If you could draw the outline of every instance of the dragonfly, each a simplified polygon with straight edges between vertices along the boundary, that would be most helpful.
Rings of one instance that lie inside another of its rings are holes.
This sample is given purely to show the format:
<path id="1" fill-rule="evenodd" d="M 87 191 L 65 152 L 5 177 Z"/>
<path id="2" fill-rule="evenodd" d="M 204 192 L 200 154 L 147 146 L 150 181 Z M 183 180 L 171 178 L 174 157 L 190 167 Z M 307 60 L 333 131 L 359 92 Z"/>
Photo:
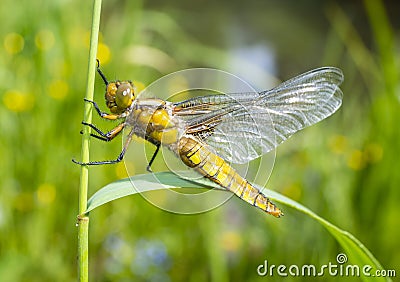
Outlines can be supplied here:
<path id="1" fill-rule="evenodd" d="M 234 169 L 232 164 L 244 164 L 263 155 L 272 150 L 295 133 L 324 119 L 336 112 L 341 105 L 343 94 L 339 87 L 344 78 L 342 71 L 335 67 L 323 67 L 309 71 L 284 82 L 272 89 L 264 91 L 251 93 L 216 94 L 191 98 L 181 102 L 172 102 L 156 98 L 143 98 L 136 96 L 134 84 L 130 81 L 108 81 L 97 63 L 97 71 L 106 85 L 105 100 L 109 112 L 103 112 L 95 101 L 85 99 L 86 102 L 91 103 L 100 117 L 109 120 L 119 121 L 119 124 L 108 132 L 103 132 L 93 124 L 84 122 L 82 124 L 91 128 L 95 133 L 89 134 L 95 138 L 107 142 L 112 140 L 124 130 L 129 130 L 121 152 L 115 160 L 93 161 L 85 163 L 73 160 L 76 164 L 88 166 L 120 163 L 122 161 L 133 136 L 138 136 L 155 145 L 156 149 L 147 166 L 147 170 L 151 173 L 151 166 L 161 146 L 167 147 L 186 165 L 248 203 L 276 217 L 283 217 L 283 212 L 268 197 Z"/>

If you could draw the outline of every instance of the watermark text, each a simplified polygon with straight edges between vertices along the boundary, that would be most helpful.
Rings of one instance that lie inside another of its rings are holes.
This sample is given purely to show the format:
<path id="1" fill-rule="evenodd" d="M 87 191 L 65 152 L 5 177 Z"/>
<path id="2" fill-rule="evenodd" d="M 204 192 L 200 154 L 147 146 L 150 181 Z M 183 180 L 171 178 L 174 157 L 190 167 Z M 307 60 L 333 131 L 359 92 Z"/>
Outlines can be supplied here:
<path id="1" fill-rule="evenodd" d="M 364 276 L 369 277 L 396 277 L 396 271 L 393 269 L 388 270 L 382 269 L 375 269 L 370 265 L 364 265 L 362 266 L 350 264 L 346 264 L 348 259 L 346 255 L 342 253 L 338 254 L 334 263 L 330 262 L 317 266 L 312 264 L 296 265 L 295 264 L 289 265 L 279 264 L 281 265 L 269 264 L 267 259 L 263 264 L 260 264 L 257 268 L 258 275 L 263 276 L 280 276 L 284 277 L 289 276 L 310 277 L 327 276 L 356 277 Z"/>

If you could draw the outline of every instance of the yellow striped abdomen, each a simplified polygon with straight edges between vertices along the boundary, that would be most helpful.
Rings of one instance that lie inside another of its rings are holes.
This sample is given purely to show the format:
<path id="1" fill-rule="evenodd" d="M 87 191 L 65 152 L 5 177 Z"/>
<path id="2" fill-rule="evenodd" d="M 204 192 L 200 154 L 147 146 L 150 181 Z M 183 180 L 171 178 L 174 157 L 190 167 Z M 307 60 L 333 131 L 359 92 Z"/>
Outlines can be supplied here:
<path id="1" fill-rule="evenodd" d="M 184 136 L 179 140 L 178 149 L 179 156 L 186 165 L 195 169 L 204 176 L 228 190 L 232 191 L 236 196 L 276 217 L 279 217 L 283 215 L 280 209 L 273 204 L 263 193 L 249 183 L 246 179 L 242 177 L 227 163 L 220 157 L 209 150 L 206 145 L 191 137 Z"/>

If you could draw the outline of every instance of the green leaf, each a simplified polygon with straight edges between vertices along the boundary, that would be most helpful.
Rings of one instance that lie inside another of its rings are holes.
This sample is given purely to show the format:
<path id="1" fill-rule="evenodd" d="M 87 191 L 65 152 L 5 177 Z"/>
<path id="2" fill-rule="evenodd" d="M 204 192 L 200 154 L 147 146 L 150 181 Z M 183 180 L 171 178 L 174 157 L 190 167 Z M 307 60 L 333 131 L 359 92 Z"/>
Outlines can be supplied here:
<path id="1" fill-rule="evenodd" d="M 225 191 L 222 187 L 205 178 L 201 178 L 194 181 L 185 178 L 185 173 L 180 173 L 181 177 L 171 172 L 158 172 L 160 173 L 138 175 L 117 181 L 107 185 L 98 191 L 89 199 L 86 213 L 106 203 L 116 199 L 138 193 L 163 189 L 195 188 L 196 189 L 212 188 Z M 255 186 L 260 189 L 274 202 L 283 204 L 299 211 L 314 219 L 327 229 L 335 238 L 345 251 L 348 259 L 347 264 L 343 264 L 344 268 L 348 265 L 357 265 L 360 269 L 360 276 L 363 281 L 392 281 L 388 278 L 382 277 L 376 277 L 373 275 L 377 269 L 382 270 L 383 268 L 369 250 L 356 238 L 350 233 L 339 228 L 316 214 L 309 209 L 298 203 L 278 193 L 271 190 Z M 369 272 L 371 276 L 365 276 L 362 272 L 364 266 L 371 266 Z M 135 189 L 131 185 L 135 184 Z"/>

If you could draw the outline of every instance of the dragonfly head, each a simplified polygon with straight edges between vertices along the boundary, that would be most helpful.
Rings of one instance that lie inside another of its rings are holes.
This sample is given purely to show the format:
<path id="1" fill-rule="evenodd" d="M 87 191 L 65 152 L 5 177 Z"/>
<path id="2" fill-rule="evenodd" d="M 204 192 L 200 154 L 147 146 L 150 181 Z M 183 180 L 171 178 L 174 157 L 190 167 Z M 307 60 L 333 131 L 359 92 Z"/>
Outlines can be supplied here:
<path id="1" fill-rule="evenodd" d="M 130 81 L 114 81 L 116 82 L 111 82 L 107 84 L 105 96 L 107 107 L 110 109 L 111 113 L 118 114 L 122 113 L 129 107 L 130 107 L 132 103 L 135 98 L 135 91 L 133 83 Z"/>

